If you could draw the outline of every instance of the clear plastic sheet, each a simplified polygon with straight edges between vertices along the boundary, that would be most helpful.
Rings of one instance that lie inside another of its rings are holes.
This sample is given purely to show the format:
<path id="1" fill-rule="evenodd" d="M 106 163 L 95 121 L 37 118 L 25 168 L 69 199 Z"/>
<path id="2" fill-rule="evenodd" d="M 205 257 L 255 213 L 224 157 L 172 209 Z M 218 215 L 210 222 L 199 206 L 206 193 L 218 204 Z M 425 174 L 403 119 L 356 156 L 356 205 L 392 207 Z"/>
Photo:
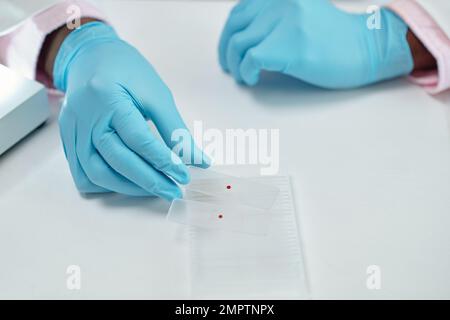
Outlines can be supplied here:
<path id="1" fill-rule="evenodd" d="M 201 193 L 225 200 L 229 203 L 234 203 L 251 207 L 267 210 L 271 208 L 277 198 L 280 191 L 276 186 L 265 184 L 263 180 L 257 181 L 246 178 L 237 177 L 224 174 L 214 171 L 210 169 L 206 170 L 193 167 L 194 168 L 190 168 L 191 176 L 191 183 L 184 189 L 187 191 L 192 191 Z"/>
<path id="2" fill-rule="evenodd" d="M 195 298 L 222 299 L 307 299 L 308 295 L 307 285 L 296 217 L 290 185 L 289 177 L 259 177 L 251 180 L 256 183 L 263 183 L 277 187 L 280 191 L 278 196 L 269 216 L 270 224 L 267 236 L 256 236 L 249 234 L 228 232 L 223 230 L 189 227 L 190 267 L 192 296 Z M 201 194 L 190 194 L 190 198 L 202 199 Z"/>
<path id="3" fill-rule="evenodd" d="M 263 235 L 267 234 L 270 222 L 269 217 L 269 211 L 263 210 L 256 208 L 230 203 L 219 199 L 210 197 L 208 202 L 203 202 L 191 200 L 174 200 L 169 210 L 167 218 L 170 221 L 187 225 L 216 230 L 230 231 L 258 235 Z"/>

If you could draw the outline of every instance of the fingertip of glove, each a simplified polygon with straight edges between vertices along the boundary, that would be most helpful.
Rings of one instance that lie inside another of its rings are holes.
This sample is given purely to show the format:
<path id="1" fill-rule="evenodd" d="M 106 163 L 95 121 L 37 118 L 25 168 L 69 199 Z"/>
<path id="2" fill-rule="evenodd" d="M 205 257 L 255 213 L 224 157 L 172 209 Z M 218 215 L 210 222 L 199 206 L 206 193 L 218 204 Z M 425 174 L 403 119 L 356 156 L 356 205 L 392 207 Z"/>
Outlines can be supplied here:
<path id="1" fill-rule="evenodd" d="M 230 72 L 229 70 L 224 64 L 220 63 L 221 69 L 224 73 L 229 74 Z"/>
<path id="2" fill-rule="evenodd" d="M 180 188 L 176 187 L 170 190 L 166 190 L 162 191 L 159 193 L 160 197 L 161 197 L 170 202 L 177 199 L 181 199 L 183 196 L 183 194 Z"/>
<path id="3" fill-rule="evenodd" d="M 185 185 L 189 184 L 191 180 L 191 176 L 187 168 L 186 167 L 186 171 L 185 169 L 182 174 L 180 174 L 177 180 L 177 182 L 183 185 Z"/>
<path id="4" fill-rule="evenodd" d="M 190 174 L 188 169 L 186 165 L 184 164 L 180 164 L 175 166 L 169 171 L 165 173 L 178 183 L 184 185 L 188 184 L 190 181 Z"/>
<path id="5" fill-rule="evenodd" d="M 250 77 L 246 79 L 243 79 L 242 82 L 246 85 L 250 87 L 252 87 L 256 86 L 256 85 L 259 81 L 259 77 L 257 76 L 253 76 L 255 77 Z"/>
<path id="6" fill-rule="evenodd" d="M 195 166 L 200 168 L 205 169 L 209 168 L 212 164 L 212 160 L 207 154 L 203 153 L 202 154 L 202 161 L 200 163 L 196 164 L 195 165 Z"/>
<path id="7" fill-rule="evenodd" d="M 221 69 L 224 73 L 228 73 L 230 72 L 223 54 L 222 54 L 220 50 L 219 53 L 219 64 L 221 68 Z"/>

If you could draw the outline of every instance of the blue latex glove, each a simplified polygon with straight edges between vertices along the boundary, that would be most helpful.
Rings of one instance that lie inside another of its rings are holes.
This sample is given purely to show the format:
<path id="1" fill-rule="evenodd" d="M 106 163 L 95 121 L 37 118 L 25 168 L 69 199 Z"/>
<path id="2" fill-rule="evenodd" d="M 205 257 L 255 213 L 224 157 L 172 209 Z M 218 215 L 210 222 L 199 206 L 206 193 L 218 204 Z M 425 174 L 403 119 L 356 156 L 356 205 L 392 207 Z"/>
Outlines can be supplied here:
<path id="1" fill-rule="evenodd" d="M 248 85 L 256 85 L 261 70 L 280 72 L 297 78 L 314 85 L 327 88 L 349 88 L 362 86 L 386 79 L 408 74 L 413 70 L 413 58 L 406 38 L 408 27 L 398 16 L 386 9 L 381 9 L 381 29 L 368 29 L 367 22 L 369 15 L 348 13 L 336 8 L 329 0 L 243 0 L 232 10 L 221 37 L 219 49 L 220 62 L 223 69 L 231 74 L 239 82 L 243 82 Z"/>
<path id="2" fill-rule="evenodd" d="M 171 93 L 145 58 L 134 48 L 120 39 L 111 27 L 99 22 L 92 22 L 84 25 L 69 35 L 62 44 L 55 61 L 54 72 L 54 81 L 55 87 L 65 92 L 66 96 L 59 120 L 60 130 L 65 152 L 77 188 L 84 193 L 116 192 L 131 195 L 140 196 L 155 195 L 169 200 L 181 197 L 182 193 L 174 181 L 184 185 L 189 182 L 190 177 L 186 166 L 171 149 L 176 145 L 177 141 L 172 141 L 172 132 L 177 129 L 184 129 L 188 132 L 177 110 Z M 202 167 L 207 167 L 209 162 L 198 149 L 192 146 L 192 162 Z M 146 120 L 153 120 L 164 142 L 153 136 Z"/>

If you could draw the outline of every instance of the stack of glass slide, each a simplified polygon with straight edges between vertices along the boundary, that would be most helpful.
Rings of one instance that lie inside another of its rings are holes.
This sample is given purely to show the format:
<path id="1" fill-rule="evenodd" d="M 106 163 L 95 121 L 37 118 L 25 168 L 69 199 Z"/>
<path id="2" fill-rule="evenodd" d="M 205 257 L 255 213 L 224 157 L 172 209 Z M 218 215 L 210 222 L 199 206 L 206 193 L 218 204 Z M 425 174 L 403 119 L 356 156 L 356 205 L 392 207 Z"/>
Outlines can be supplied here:
<path id="1" fill-rule="evenodd" d="M 289 176 L 278 176 L 247 178 L 234 177 L 213 171 L 192 168 L 192 183 L 186 187 L 184 199 L 174 201 L 169 209 L 168 220 L 185 225 L 188 229 L 190 257 L 190 279 L 192 296 L 196 298 L 217 299 L 305 299 L 309 298 L 303 258 Z"/>

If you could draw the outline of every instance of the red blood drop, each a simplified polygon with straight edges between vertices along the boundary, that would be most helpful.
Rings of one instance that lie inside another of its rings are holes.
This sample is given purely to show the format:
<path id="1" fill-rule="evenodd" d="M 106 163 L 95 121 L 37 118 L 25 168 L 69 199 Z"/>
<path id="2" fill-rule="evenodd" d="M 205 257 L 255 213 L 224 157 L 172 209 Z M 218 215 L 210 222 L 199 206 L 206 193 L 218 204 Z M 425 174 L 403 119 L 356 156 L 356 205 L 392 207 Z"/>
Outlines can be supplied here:
<path id="1" fill-rule="evenodd" d="M 229 190 L 231 189 L 231 186 L 229 185 L 228 184 L 226 188 Z"/>
<path id="2" fill-rule="evenodd" d="M 218 218 L 221 219 L 223 218 L 223 215 L 221 214 L 219 214 Z"/>

